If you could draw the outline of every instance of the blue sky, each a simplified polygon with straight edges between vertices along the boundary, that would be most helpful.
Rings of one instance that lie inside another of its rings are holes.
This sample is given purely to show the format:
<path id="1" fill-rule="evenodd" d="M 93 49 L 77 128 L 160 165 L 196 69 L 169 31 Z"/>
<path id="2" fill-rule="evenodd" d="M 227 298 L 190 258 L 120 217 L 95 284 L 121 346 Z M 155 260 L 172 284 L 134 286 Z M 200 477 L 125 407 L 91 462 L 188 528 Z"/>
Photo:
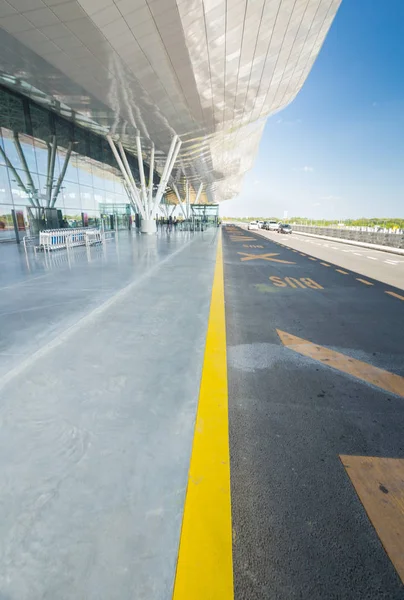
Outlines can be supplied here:
<path id="1" fill-rule="evenodd" d="M 341 6 L 316 62 L 301 92 L 289 106 L 268 120 L 254 167 L 245 178 L 241 194 L 233 200 L 221 203 L 221 214 L 232 216 L 283 216 L 286 210 L 289 216 L 305 216 L 315 218 L 347 218 L 365 216 L 404 217 L 404 0 L 342 0 Z"/>

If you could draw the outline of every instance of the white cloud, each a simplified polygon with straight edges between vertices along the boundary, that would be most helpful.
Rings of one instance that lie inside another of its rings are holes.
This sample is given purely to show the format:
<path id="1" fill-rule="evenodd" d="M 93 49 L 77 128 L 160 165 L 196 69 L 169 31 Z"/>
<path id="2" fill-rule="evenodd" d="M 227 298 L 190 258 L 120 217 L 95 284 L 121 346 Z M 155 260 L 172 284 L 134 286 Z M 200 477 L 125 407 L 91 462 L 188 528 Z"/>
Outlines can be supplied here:
<path id="1" fill-rule="evenodd" d="M 306 166 L 300 168 L 296 168 L 293 170 L 298 171 L 302 171 L 307 173 L 310 172 L 314 172 L 314 168 L 306 165 Z"/>

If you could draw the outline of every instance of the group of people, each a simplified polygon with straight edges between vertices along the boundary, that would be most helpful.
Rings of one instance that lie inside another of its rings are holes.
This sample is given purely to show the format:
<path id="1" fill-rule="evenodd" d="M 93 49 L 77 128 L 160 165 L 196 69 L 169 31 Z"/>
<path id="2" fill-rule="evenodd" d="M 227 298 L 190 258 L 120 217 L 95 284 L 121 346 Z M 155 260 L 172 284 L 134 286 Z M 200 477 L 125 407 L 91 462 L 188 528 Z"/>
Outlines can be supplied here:
<path id="1" fill-rule="evenodd" d="M 156 226 L 159 231 L 159 227 L 162 232 L 163 231 L 165 226 L 167 231 L 167 232 L 171 232 L 172 230 L 176 231 L 179 222 L 176 216 L 174 218 L 171 216 L 167 218 L 161 217 L 158 219 L 156 219 Z"/>

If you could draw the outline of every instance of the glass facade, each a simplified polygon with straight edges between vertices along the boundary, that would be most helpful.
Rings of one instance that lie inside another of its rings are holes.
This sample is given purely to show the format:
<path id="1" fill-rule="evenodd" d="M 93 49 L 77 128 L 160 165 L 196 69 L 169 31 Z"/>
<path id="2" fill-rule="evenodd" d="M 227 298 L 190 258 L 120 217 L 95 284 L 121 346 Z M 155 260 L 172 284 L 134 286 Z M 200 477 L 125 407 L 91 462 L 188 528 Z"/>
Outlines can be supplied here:
<path id="1" fill-rule="evenodd" d="M 0 87 L 0 241 L 15 240 L 15 227 L 32 234 L 33 222 L 46 224 L 46 209 L 58 209 L 53 211 L 65 227 L 98 225 L 102 216 L 104 226 L 109 227 L 114 223 L 121 227 L 127 227 L 130 219 L 109 219 L 109 215 L 120 214 L 122 206 L 128 206 L 128 199 L 120 173 L 107 141 L 103 137 L 83 128 L 64 118 L 35 104 L 31 100 Z M 137 174 L 136 157 L 128 156 L 132 169 Z"/>

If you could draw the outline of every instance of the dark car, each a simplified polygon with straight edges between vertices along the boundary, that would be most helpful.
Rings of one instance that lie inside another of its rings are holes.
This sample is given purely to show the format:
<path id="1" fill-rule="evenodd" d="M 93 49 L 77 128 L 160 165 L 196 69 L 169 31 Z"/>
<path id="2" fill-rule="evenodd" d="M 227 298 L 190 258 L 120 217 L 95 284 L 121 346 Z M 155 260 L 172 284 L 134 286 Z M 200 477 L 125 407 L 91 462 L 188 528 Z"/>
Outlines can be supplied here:
<path id="1" fill-rule="evenodd" d="M 278 232 L 281 233 L 286 234 L 290 234 L 292 233 L 292 229 L 290 225 L 288 224 L 284 224 L 280 223 L 278 227 Z"/>

